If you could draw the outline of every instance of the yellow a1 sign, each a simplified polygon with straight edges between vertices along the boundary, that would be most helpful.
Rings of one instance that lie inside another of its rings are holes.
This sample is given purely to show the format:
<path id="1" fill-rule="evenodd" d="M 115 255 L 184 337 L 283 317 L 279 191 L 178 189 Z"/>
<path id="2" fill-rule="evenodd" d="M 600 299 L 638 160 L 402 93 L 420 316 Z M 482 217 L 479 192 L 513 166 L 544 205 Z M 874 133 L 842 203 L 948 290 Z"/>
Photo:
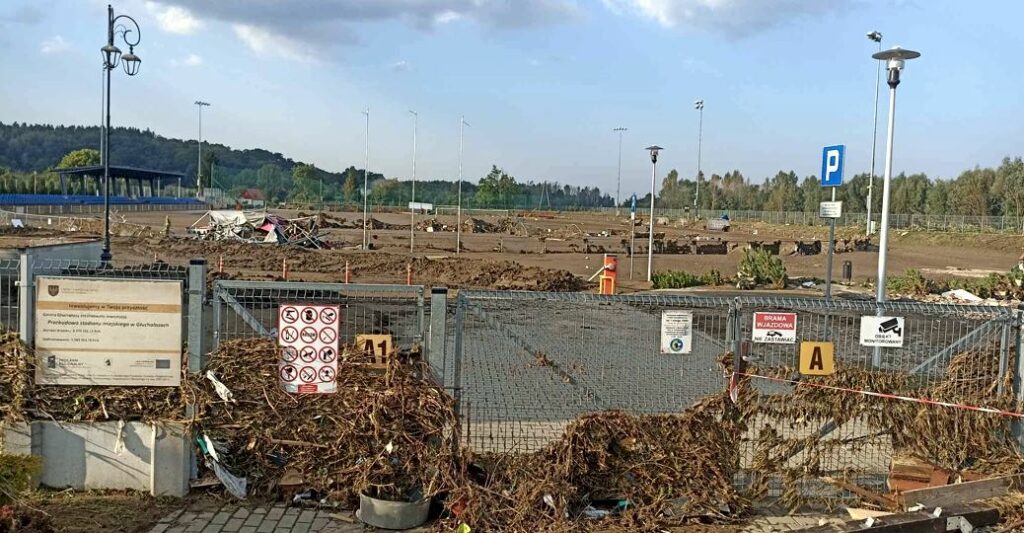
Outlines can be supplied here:
<path id="1" fill-rule="evenodd" d="M 830 375 L 835 372 L 834 359 L 834 344 L 830 342 L 803 341 L 800 345 L 800 351 L 799 370 L 802 375 Z"/>

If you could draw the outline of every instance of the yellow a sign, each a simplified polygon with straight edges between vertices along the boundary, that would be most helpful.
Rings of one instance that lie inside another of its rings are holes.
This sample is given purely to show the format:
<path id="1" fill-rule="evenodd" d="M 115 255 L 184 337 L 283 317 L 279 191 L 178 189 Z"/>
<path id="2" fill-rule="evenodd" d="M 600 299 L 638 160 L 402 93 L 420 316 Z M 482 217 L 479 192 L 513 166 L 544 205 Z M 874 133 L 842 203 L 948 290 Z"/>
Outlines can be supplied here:
<path id="1" fill-rule="evenodd" d="M 806 375 L 830 375 L 835 372 L 834 363 L 834 344 L 831 342 L 801 342 L 799 368 L 800 373 Z"/>

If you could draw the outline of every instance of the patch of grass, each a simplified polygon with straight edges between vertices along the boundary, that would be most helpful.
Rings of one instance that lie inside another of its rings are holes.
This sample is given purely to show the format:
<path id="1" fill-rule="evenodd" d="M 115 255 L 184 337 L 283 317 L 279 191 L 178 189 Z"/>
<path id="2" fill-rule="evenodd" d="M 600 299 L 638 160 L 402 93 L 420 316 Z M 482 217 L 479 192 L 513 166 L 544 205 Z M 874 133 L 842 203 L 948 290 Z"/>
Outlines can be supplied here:
<path id="1" fill-rule="evenodd" d="M 683 271 L 671 271 L 654 273 L 652 277 L 653 288 L 658 289 L 674 289 L 708 285 L 713 286 L 724 285 L 727 281 L 718 270 L 710 270 L 709 272 L 698 275 Z"/>
<path id="2" fill-rule="evenodd" d="M 16 498 L 31 487 L 33 478 L 39 475 L 42 469 L 41 458 L 37 456 L 5 454 L 0 453 L 0 505 L 10 504 Z"/>
<path id="3" fill-rule="evenodd" d="M 744 255 L 740 261 L 737 276 L 737 288 L 744 289 L 751 289 L 761 286 L 766 286 L 777 289 L 784 289 L 788 281 L 787 271 L 781 259 L 773 255 L 767 250 L 760 248 L 744 250 Z"/>
<path id="4" fill-rule="evenodd" d="M 159 519 L 173 511 L 187 505 L 188 501 L 169 497 L 153 497 L 144 493 L 131 491 L 57 491 L 40 490 L 30 493 L 24 503 L 43 512 L 52 518 L 53 526 L 57 531 L 71 533 L 83 533 L 99 531 L 129 533 L 147 533 Z"/>

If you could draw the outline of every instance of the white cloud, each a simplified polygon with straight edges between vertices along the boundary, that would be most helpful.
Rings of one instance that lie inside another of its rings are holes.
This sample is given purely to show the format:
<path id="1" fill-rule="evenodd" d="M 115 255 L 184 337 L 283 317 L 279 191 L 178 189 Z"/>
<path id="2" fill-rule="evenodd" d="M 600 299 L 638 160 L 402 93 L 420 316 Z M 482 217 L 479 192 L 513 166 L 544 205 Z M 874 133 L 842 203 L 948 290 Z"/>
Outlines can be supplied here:
<path id="1" fill-rule="evenodd" d="M 244 24 L 234 24 L 233 28 L 236 35 L 254 52 L 261 55 L 268 55 L 301 62 L 316 62 L 316 58 L 307 52 L 310 48 L 295 40 L 277 34 L 261 27 Z"/>
<path id="2" fill-rule="evenodd" d="M 404 72 L 409 70 L 410 66 L 408 62 L 404 60 L 400 60 L 395 62 L 390 65 L 390 69 L 397 72 Z"/>
<path id="3" fill-rule="evenodd" d="M 714 31 L 732 38 L 740 38 L 781 25 L 801 16 L 820 16 L 826 13 L 844 11 L 857 0 L 627 0 L 603 0 L 604 5 L 614 13 L 620 15 L 628 11 L 650 19 L 667 28 L 677 28 L 686 27 Z"/>
<path id="4" fill-rule="evenodd" d="M 168 33 L 185 34 L 190 34 L 194 32 L 202 26 L 202 22 L 193 15 L 188 9 L 177 6 L 169 6 L 165 7 L 156 2 L 151 1 L 146 3 L 146 7 L 156 16 L 160 29 Z"/>
<path id="5" fill-rule="evenodd" d="M 40 46 L 40 51 L 44 54 L 54 54 L 66 51 L 70 48 L 69 44 L 59 35 L 53 37 L 42 42 Z"/>
<path id="6" fill-rule="evenodd" d="M 461 19 L 462 15 L 457 12 L 448 10 L 436 14 L 433 19 L 435 24 L 441 25 L 457 21 Z"/>
<path id="7" fill-rule="evenodd" d="M 203 57 L 193 53 L 180 60 L 176 59 L 171 59 L 171 65 L 175 67 L 181 66 L 192 67 L 199 66 L 203 64 Z"/>

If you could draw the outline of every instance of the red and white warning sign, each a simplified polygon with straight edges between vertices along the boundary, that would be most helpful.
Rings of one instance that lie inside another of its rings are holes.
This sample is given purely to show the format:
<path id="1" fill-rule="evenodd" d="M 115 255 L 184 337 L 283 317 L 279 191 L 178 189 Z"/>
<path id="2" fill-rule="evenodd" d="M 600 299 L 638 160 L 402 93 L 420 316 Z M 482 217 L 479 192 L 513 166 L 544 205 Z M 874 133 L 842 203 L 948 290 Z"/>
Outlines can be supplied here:
<path id="1" fill-rule="evenodd" d="M 769 312 L 754 312 L 753 318 L 752 341 L 756 343 L 773 344 L 796 344 L 796 329 L 797 313 Z"/>
<path id="2" fill-rule="evenodd" d="M 281 385 L 284 390 L 291 393 L 335 393 L 337 388 L 336 384 L 340 310 L 340 306 L 295 304 L 280 306 L 278 323 L 280 354 L 278 366 Z"/>

